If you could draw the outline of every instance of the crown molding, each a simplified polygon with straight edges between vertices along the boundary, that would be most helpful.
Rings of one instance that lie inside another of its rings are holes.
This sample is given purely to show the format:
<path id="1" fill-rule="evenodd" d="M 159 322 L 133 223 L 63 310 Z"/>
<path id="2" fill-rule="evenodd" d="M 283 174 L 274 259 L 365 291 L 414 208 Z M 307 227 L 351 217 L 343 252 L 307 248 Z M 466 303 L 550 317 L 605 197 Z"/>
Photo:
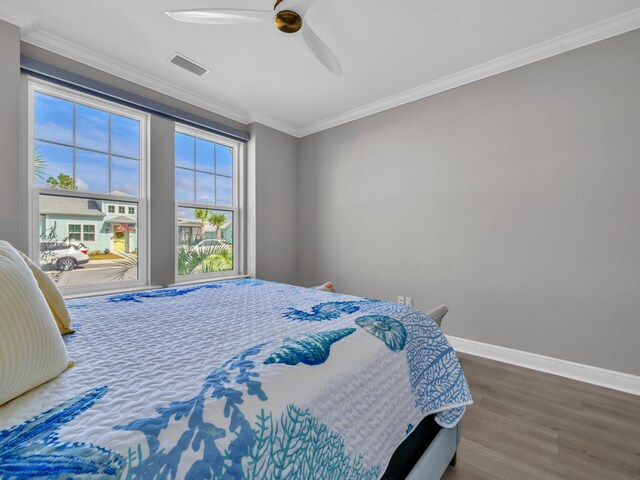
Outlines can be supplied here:
<path id="1" fill-rule="evenodd" d="M 456 351 L 547 373 L 636 395 L 640 395 L 640 376 L 615 371 L 532 353 L 447 335 L 447 339 Z"/>
<path id="2" fill-rule="evenodd" d="M 41 30 L 37 30 L 23 36 L 22 41 L 47 50 L 73 60 L 161 93 L 197 106 L 239 122 L 246 124 L 248 119 L 247 113 L 243 111 L 194 93 L 173 84 L 149 75 L 137 69 Z"/>
<path id="3" fill-rule="evenodd" d="M 30 15 L 26 15 L 9 13 L 3 10 L 0 10 L 0 20 L 15 26 L 19 28 L 23 36 L 26 32 L 30 32 L 34 30 L 37 23 L 36 19 Z"/>
<path id="4" fill-rule="evenodd" d="M 477 81 L 615 36 L 640 28 L 640 12 L 639 8 L 507 55 L 376 101 L 300 127 L 270 117 L 256 112 L 248 112 L 197 94 L 147 74 L 130 66 L 77 45 L 41 30 L 34 30 L 35 24 L 29 19 L 12 18 L 0 11 L 0 18 L 22 28 L 22 41 L 50 51 L 153 90 L 244 124 L 257 122 L 299 138 L 331 128 Z"/>
<path id="5" fill-rule="evenodd" d="M 300 138 L 300 133 L 298 128 L 294 125 L 289 124 L 258 114 L 250 114 L 248 123 L 258 123 L 269 127 L 287 134 L 296 138 Z"/>
<path id="6" fill-rule="evenodd" d="M 334 127 L 458 87 L 557 55 L 640 28 L 640 8 L 639 8 L 543 42 L 470 68 L 368 104 L 352 109 L 326 119 L 311 123 L 299 129 L 298 136 L 302 137 Z"/>

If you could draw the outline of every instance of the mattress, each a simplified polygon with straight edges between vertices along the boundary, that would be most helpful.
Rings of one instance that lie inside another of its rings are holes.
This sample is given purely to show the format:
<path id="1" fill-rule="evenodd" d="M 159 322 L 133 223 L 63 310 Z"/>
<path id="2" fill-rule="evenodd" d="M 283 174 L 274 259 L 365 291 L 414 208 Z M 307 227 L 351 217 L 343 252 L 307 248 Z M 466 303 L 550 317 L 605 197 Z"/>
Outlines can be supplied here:
<path id="1" fill-rule="evenodd" d="M 457 424 L 472 398 L 455 353 L 432 318 L 402 305 L 249 279 L 69 301 L 75 334 L 64 336 L 73 367 L 57 378 L 0 407 L 0 478 L 98 478 L 380 479 L 395 449 L 426 416 L 432 415 L 437 424 L 448 429 Z"/>

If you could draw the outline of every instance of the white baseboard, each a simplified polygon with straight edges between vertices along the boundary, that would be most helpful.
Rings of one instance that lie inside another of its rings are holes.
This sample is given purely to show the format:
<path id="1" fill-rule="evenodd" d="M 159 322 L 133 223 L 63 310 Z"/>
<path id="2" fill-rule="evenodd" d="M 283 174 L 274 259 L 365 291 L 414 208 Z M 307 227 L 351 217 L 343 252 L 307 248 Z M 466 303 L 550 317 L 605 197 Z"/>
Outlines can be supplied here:
<path id="1" fill-rule="evenodd" d="M 640 376 L 614 371 L 555 358 L 475 341 L 452 336 L 446 336 L 456 351 L 490 359 L 572 379 L 640 396 Z"/>

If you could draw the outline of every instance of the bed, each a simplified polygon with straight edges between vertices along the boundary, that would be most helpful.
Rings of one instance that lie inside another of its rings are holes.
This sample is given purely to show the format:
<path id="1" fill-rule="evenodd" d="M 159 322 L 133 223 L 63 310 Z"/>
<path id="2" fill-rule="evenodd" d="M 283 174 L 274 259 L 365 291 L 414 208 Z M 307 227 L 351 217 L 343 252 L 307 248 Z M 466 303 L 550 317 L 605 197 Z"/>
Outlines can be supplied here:
<path id="1" fill-rule="evenodd" d="M 459 420 L 472 400 L 456 355 L 437 325 L 447 310 L 435 310 L 431 317 L 403 305 L 250 279 L 73 300 L 68 303 L 76 333 L 63 337 L 74 366 L 57 378 L 0 407 L 0 478 L 90 478 L 359 479 L 400 478 L 386 468 L 399 445 L 410 444 L 428 420 L 434 437 L 407 478 L 438 479 L 455 454 L 459 433 Z"/>

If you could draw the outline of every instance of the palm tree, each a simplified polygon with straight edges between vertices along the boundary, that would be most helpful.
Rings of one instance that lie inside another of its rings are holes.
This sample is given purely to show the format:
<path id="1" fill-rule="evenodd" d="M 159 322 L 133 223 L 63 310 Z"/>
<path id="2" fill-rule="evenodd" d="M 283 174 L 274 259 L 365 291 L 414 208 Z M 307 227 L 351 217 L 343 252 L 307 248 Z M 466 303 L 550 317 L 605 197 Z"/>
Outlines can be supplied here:
<path id="1" fill-rule="evenodd" d="M 47 162 L 46 158 L 41 155 L 38 150 L 38 148 L 36 145 L 34 157 L 33 168 L 34 179 L 39 179 L 46 183 L 47 180 L 46 174 L 47 166 Z"/>
<path id="2" fill-rule="evenodd" d="M 217 214 L 213 213 L 208 219 L 209 224 L 216 227 L 216 239 L 221 241 L 221 228 L 227 220 L 226 216 L 223 214 Z"/>
<path id="3" fill-rule="evenodd" d="M 233 270 L 233 251 L 229 245 L 216 245 L 202 248 L 188 246 L 178 251 L 178 274 L 182 275 L 199 274 L 224 271 Z"/>
<path id="4" fill-rule="evenodd" d="M 205 238 L 205 229 L 207 221 L 211 212 L 209 210 L 205 209 L 195 209 L 195 216 L 200 223 L 201 239 L 202 240 L 206 239 Z"/>

